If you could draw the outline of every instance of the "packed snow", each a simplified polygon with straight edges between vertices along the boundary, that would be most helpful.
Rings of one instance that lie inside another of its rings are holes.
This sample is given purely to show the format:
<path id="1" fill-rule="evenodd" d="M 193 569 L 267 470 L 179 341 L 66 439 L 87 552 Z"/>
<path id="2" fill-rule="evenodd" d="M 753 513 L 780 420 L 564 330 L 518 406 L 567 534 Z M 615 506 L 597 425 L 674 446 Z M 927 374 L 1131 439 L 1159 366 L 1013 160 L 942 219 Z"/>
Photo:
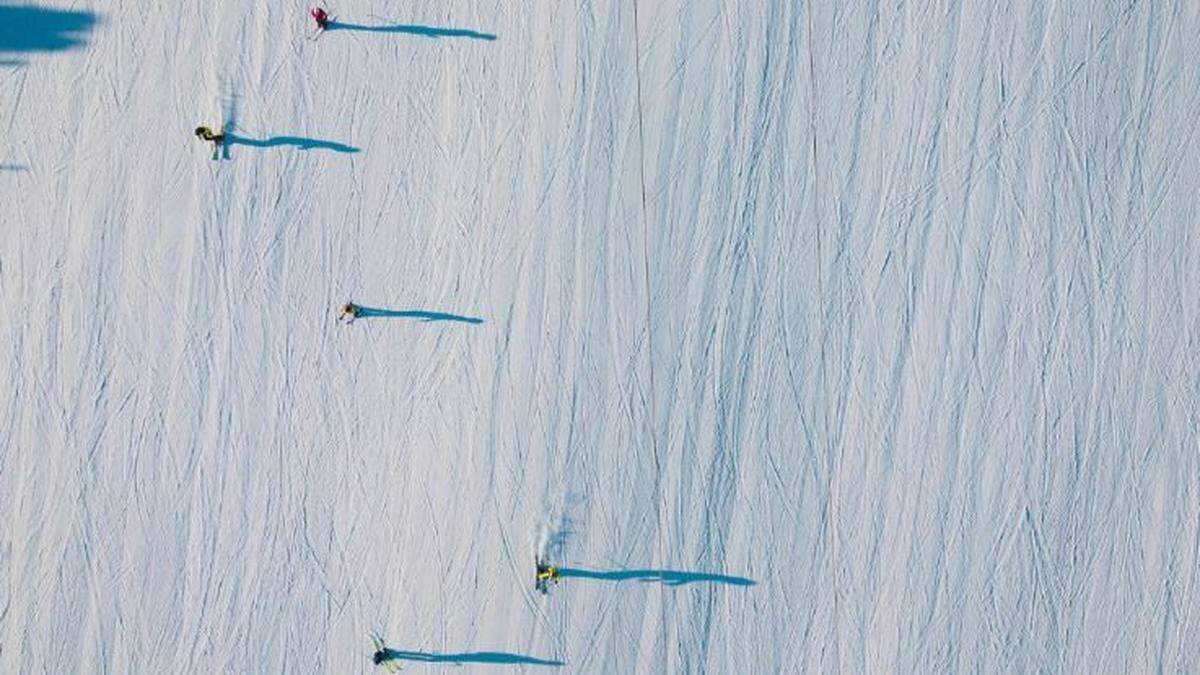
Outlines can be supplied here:
<path id="1" fill-rule="evenodd" d="M 373 673 L 376 634 L 386 663 L 413 672 L 701 673 L 1198 672 L 1200 661 L 1200 6 L 1195 0 L 1064 2 L 999 0 L 505 2 L 349 0 L 329 7 L 333 22 L 319 33 L 304 2 L 0 0 L 0 672 Z M 535 556 L 560 568 L 544 595 L 535 589 Z M 227 134 L 219 148 L 194 136 L 199 125 Z M 348 301 L 360 315 L 336 320 Z"/>

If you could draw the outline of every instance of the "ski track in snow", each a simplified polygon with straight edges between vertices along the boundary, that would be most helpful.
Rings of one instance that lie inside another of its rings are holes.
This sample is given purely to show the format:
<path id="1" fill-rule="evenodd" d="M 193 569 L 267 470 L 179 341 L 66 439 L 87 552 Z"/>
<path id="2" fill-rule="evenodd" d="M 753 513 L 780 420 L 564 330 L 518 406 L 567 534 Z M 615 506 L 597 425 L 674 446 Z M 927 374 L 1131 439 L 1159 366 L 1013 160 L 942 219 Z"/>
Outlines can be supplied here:
<path id="1" fill-rule="evenodd" d="M 471 1 L 407 7 L 372 0 L 333 8 L 338 21 L 473 30 L 497 39 L 337 30 L 308 41 L 301 3 L 180 2 L 77 6 L 100 17 L 77 50 L 9 53 L 0 38 L 0 315 L 0 672 L 371 672 L 371 630 L 397 650 L 447 654 L 498 652 L 563 663 L 567 672 L 1193 672 L 1200 668 L 1200 242 L 1194 193 L 1200 186 L 1200 4 L 1184 2 L 1036 3 L 646 3 L 634 4 L 513 6 Z M 244 139 L 303 138 L 360 149 L 358 153 L 236 143 L 215 163 L 190 130 L 224 123 Z M 371 307 L 479 316 L 481 324 L 370 317 L 342 327 L 333 316 L 347 298 Z M 606 580 L 599 574 L 636 569 L 747 578 L 755 584 Z M 543 597 L 532 588 L 536 550 L 577 571 Z M 549 670 L 470 661 L 404 664 L 413 671 Z"/>

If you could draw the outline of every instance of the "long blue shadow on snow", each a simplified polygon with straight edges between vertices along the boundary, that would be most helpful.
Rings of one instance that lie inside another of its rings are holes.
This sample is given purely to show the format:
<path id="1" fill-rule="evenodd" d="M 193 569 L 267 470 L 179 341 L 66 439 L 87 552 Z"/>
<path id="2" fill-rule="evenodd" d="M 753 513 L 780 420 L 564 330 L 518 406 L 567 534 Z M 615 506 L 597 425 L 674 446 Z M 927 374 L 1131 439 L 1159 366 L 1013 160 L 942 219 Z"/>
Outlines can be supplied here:
<path id="1" fill-rule="evenodd" d="M 747 578 L 715 574 L 664 570 L 619 570 L 606 572 L 560 567 L 558 571 L 560 578 L 572 577 L 611 581 L 634 580 L 644 582 L 660 582 L 670 586 L 676 586 L 692 583 L 706 582 L 740 586 L 753 586 L 756 582 Z"/>
<path id="2" fill-rule="evenodd" d="M 479 652 L 448 654 L 394 650 L 389 648 L 382 650 L 382 661 L 403 660 L 436 663 L 446 663 L 463 664 L 467 663 L 548 666 L 560 667 L 565 664 L 560 661 L 546 660 L 523 655 L 501 652 Z"/>
<path id="3" fill-rule="evenodd" d="M 98 14 L 91 12 L 48 9 L 27 5 L 17 6 L 0 6 L 0 52 L 49 52 L 70 50 L 85 45 L 87 33 L 98 23 Z"/>
<path id="4" fill-rule="evenodd" d="M 23 165 L 11 164 L 0 164 L 0 171 L 4 171 L 23 172 L 28 171 L 28 167 Z"/>
<path id="5" fill-rule="evenodd" d="M 445 28 L 417 25 L 377 25 L 371 26 L 332 21 L 326 25 L 326 30 L 344 30 L 366 32 L 409 34 L 433 38 L 450 37 L 457 37 L 493 41 L 497 39 L 497 35 L 466 29 Z"/>
<path id="6" fill-rule="evenodd" d="M 358 313 L 355 318 L 409 318 L 418 319 L 426 322 L 445 321 L 450 321 L 474 324 L 482 324 L 484 319 L 446 313 L 418 310 L 400 311 L 358 306 Z"/>
<path id="7" fill-rule="evenodd" d="M 359 148 L 335 142 L 309 138 L 286 136 L 278 136 L 265 139 L 256 139 L 225 133 L 225 146 L 241 145 L 258 148 L 293 147 L 303 151 L 314 150 L 330 150 L 342 153 L 359 153 Z"/>

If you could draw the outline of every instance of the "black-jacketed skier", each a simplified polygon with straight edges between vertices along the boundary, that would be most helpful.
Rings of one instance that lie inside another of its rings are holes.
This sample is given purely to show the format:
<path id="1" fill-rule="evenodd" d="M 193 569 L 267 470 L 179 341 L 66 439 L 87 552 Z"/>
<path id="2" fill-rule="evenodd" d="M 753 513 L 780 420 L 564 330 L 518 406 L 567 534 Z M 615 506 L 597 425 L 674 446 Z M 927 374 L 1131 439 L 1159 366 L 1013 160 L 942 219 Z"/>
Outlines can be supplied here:
<path id="1" fill-rule="evenodd" d="M 225 136 L 223 133 L 219 134 L 215 134 L 209 127 L 204 126 L 196 127 L 195 135 L 203 140 L 213 142 L 214 144 L 214 148 L 221 146 L 225 140 Z"/>
<path id="2" fill-rule="evenodd" d="M 399 662 L 388 650 L 381 636 L 377 634 L 370 635 L 375 648 L 375 651 L 372 658 L 374 664 L 384 666 L 390 673 L 396 673 L 400 671 L 401 667 Z"/>

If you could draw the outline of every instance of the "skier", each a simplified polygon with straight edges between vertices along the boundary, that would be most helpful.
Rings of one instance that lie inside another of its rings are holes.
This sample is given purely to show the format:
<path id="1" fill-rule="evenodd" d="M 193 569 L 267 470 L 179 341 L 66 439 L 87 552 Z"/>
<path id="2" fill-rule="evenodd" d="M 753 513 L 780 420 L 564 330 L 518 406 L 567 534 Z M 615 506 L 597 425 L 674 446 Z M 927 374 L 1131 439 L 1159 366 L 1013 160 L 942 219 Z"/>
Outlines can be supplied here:
<path id="1" fill-rule="evenodd" d="M 390 673 L 396 673 L 400 671 L 401 667 L 399 661 L 395 659 L 386 647 L 382 637 L 377 634 L 372 634 L 371 637 L 375 647 L 375 651 L 372 658 L 375 665 L 383 665 Z"/>
<path id="2" fill-rule="evenodd" d="M 559 575 L 558 569 L 556 567 L 543 563 L 537 563 L 537 578 L 541 581 L 553 581 L 557 582 Z"/>
<path id="3" fill-rule="evenodd" d="M 548 584 L 552 582 L 556 585 L 559 581 L 559 571 L 557 567 L 548 564 L 540 560 L 536 560 L 536 580 L 535 587 L 544 594 L 548 594 Z"/>
<path id="4" fill-rule="evenodd" d="M 210 128 L 203 126 L 195 128 L 195 135 L 204 140 L 213 142 L 215 147 L 223 144 L 225 140 L 225 134 L 214 134 Z"/>
<path id="5" fill-rule="evenodd" d="M 351 302 L 349 302 L 342 306 L 340 313 L 338 317 L 338 321 L 348 324 L 352 323 L 357 318 L 360 316 L 362 309 L 361 307 Z"/>
<path id="6" fill-rule="evenodd" d="M 315 7 L 310 10 L 310 14 L 316 23 L 319 30 L 327 30 L 331 20 L 326 10 L 320 7 Z"/>

